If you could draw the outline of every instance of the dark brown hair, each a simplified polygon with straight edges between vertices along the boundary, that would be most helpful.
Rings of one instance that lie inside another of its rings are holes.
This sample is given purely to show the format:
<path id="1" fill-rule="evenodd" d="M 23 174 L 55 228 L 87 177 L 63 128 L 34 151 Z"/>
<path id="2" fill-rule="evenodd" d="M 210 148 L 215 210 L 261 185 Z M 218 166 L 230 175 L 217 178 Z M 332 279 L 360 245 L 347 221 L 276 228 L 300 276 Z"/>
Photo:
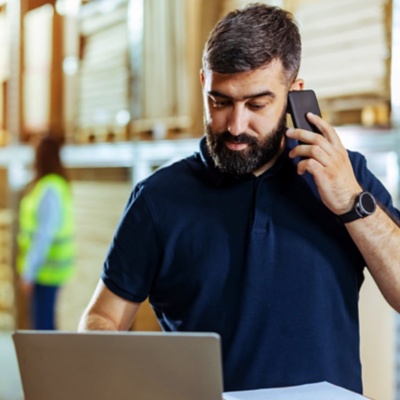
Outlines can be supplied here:
<path id="1" fill-rule="evenodd" d="M 43 177 L 49 174 L 55 174 L 59 175 L 65 179 L 69 181 L 67 173 L 62 163 L 60 154 L 62 145 L 61 140 L 53 136 L 48 135 L 40 139 L 36 147 L 35 156 L 34 169 L 35 167 L 35 176 L 34 180 L 37 181 Z"/>
<path id="2" fill-rule="evenodd" d="M 269 6 L 265 4 L 255 3 L 229 13 L 219 21 L 210 33 L 203 52 L 203 69 L 221 73 L 233 73 L 249 71 L 268 64 L 276 58 L 281 61 L 289 83 L 293 82 L 297 75 L 300 66 L 301 54 L 301 40 L 299 31 L 292 14 L 278 7 Z"/>

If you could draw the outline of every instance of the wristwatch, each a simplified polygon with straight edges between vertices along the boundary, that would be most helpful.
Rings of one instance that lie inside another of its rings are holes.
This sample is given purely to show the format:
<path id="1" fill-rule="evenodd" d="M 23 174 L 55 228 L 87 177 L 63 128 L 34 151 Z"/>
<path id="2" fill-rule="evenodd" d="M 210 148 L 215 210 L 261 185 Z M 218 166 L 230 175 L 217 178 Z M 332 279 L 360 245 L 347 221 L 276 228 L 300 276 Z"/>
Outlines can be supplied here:
<path id="1" fill-rule="evenodd" d="M 362 191 L 357 197 L 353 209 L 346 213 L 342 214 L 338 216 L 339 220 L 344 223 L 348 223 L 361 218 L 364 218 L 374 213 L 376 209 L 376 202 L 374 196 L 370 193 L 366 191 Z"/>

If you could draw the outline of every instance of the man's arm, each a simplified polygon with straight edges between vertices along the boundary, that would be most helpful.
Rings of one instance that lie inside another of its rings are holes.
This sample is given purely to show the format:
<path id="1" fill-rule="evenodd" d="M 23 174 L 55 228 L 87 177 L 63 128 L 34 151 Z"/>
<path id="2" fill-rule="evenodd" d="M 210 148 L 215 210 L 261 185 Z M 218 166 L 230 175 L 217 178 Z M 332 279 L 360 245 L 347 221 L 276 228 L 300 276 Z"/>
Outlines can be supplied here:
<path id="1" fill-rule="evenodd" d="M 373 215 L 346 224 L 346 228 L 363 256 L 370 272 L 387 302 L 398 312 L 400 311 L 400 229 L 379 206 Z"/>
<path id="2" fill-rule="evenodd" d="M 116 295 L 107 288 L 101 280 L 100 280 L 89 304 L 82 316 L 79 323 L 78 331 L 81 332 L 96 330 L 103 330 L 116 331 L 129 330 L 133 322 L 135 316 L 140 306 L 140 303 L 130 302 Z"/>
<path id="3" fill-rule="evenodd" d="M 327 123 L 318 116 L 307 114 L 307 118 L 321 131 L 322 135 L 298 129 L 289 129 L 286 136 L 302 141 L 307 144 L 297 146 L 290 152 L 290 157 L 305 157 L 298 163 L 298 174 L 308 172 L 313 176 L 323 202 L 336 215 L 344 214 L 353 208 L 357 195 L 363 190 L 357 181 L 348 154 L 335 130 Z M 376 212 L 368 217 L 345 224 L 348 231 L 364 258 L 366 264 L 384 297 L 395 310 L 400 313 L 400 227 L 378 206 Z"/>

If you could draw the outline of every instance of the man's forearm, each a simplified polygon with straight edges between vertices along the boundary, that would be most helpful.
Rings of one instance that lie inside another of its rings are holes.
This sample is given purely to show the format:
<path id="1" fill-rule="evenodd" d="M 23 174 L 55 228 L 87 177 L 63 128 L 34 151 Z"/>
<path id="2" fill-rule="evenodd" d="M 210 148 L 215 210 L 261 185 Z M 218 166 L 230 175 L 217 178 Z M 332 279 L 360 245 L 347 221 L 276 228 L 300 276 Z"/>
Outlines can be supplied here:
<path id="1" fill-rule="evenodd" d="M 379 206 L 374 214 L 365 218 L 346 224 L 348 231 L 362 254 L 370 272 L 383 295 L 388 302 L 396 311 L 400 312 L 400 228 Z"/>

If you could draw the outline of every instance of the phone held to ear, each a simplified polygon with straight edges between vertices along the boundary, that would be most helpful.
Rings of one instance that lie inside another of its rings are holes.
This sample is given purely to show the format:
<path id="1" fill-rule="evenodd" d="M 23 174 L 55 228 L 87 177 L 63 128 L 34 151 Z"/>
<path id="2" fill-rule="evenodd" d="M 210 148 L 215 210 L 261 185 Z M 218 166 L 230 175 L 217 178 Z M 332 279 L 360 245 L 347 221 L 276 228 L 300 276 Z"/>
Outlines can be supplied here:
<path id="1" fill-rule="evenodd" d="M 291 116 L 292 121 L 295 128 L 303 129 L 317 133 L 321 133 L 316 127 L 307 120 L 306 115 L 309 111 L 321 117 L 321 114 L 317 99 L 314 90 L 300 90 L 298 91 L 289 91 L 288 96 L 287 111 Z"/>

